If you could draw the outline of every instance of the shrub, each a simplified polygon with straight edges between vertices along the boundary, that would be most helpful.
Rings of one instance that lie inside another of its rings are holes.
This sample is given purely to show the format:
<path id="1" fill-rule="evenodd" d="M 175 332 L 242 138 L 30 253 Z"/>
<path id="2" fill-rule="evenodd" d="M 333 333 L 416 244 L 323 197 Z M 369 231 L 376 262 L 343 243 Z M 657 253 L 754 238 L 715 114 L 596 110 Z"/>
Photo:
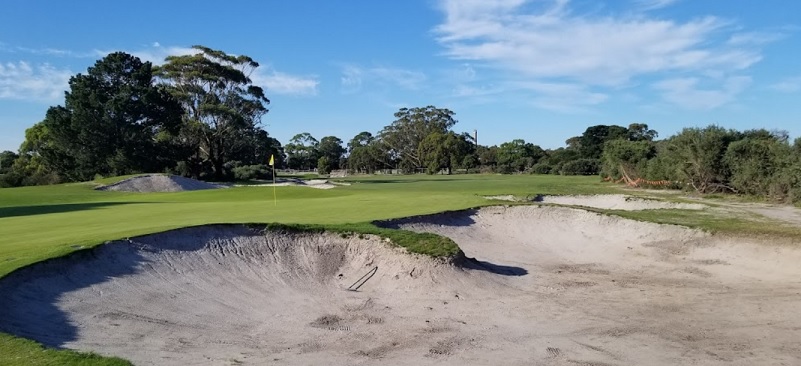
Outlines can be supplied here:
<path id="1" fill-rule="evenodd" d="M 246 165 L 233 168 L 234 179 L 239 181 L 243 181 L 257 179 L 268 179 L 272 178 L 272 171 L 265 165 Z"/>
<path id="2" fill-rule="evenodd" d="M 530 170 L 531 175 L 532 174 L 549 174 L 554 170 L 552 166 L 546 163 L 539 163 L 533 165 Z"/>
<path id="3" fill-rule="evenodd" d="M 578 159 L 576 160 L 568 161 L 563 164 L 560 173 L 563 175 L 594 175 L 599 173 L 599 168 L 600 164 L 598 159 Z"/>

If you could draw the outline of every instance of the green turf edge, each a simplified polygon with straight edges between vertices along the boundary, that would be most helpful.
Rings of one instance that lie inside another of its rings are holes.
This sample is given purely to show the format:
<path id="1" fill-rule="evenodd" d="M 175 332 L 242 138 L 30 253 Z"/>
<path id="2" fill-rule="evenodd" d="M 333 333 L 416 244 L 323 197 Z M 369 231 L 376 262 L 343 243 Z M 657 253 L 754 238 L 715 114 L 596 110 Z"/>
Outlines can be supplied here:
<path id="1" fill-rule="evenodd" d="M 339 234 L 343 237 L 370 235 L 375 235 L 388 240 L 393 244 L 406 249 L 409 253 L 420 254 L 440 259 L 452 260 L 462 255 L 462 251 L 454 241 L 449 238 L 430 233 L 420 233 L 399 229 L 382 228 L 371 222 L 331 225 L 305 224 L 294 224 L 270 223 L 266 225 L 265 230 L 273 232 L 323 233 L 327 232 Z M 264 224 L 250 224 L 255 229 Z"/>
<path id="2" fill-rule="evenodd" d="M 210 223 L 153 233 L 148 235 L 157 235 L 161 233 L 195 227 L 218 226 L 244 226 L 254 229 L 269 232 L 313 233 L 317 234 L 334 233 L 343 237 L 373 235 L 389 240 L 393 244 L 404 248 L 410 253 L 421 254 L 448 261 L 455 261 L 462 258 L 464 254 L 455 242 L 448 238 L 430 233 L 418 233 L 406 230 L 382 228 L 372 222 L 332 225 L 263 223 L 219 224 Z M 92 353 L 85 353 L 67 349 L 58 349 L 48 348 L 37 342 L 3 333 L 0 333 L 0 365 L 51 365 L 102 366 L 133 365 L 128 361 L 120 358 L 103 356 Z M 104 244 L 113 242 L 113 240 L 99 243 L 55 257 L 21 267 L 7 274 L 7 276 L 26 267 L 92 250 Z"/>
<path id="3" fill-rule="evenodd" d="M 0 332 L 0 365 L 15 366 L 49 366 L 64 365 L 87 366 L 132 366 L 132 363 L 120 358 L 103 356 L 93 353 L 80 352 L 67 349 L 60 350 L 58 349 L 47 348 L 34 341 L 9 335 Z"/>
<path id="4" fill-rule="evenodd" d="M 549 206 L 574 208 L 609 216 L 615 216 L 636 221 L 647 222 L 665 225 L 674 225 L 703 231 L 717 236 L 721 236 L 763 240 L 777 244 L 797 242 L 801 241 L 801 228 L 775 220 L 764 218 L 760 221 L 736 217 L 718 215 L 706 210 L 670 209 L 639 210 L 633 211 L 602 209 L 576 205 L 541 204 Z"/>

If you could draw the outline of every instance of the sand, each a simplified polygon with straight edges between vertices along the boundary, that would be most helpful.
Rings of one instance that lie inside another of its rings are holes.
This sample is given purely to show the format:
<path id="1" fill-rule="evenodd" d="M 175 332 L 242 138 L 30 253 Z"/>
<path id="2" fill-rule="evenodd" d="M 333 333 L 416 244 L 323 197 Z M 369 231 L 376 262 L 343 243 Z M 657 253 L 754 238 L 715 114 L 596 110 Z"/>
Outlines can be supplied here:
<path id="1" fill-rule="evenodd" d="M 305 180 L 293 178 L 278 178 L 275 183 L 270 183 L 242 185 L 243 186 L 250 186 L 248 187 L 257 186 L 269 187 L 276 186 L 288 186 L 305 187 L 319 189 L 331 189 L 336 187 L 339 185 L 350 185 L 346 183 L 338 183 L 336 184 L 324 179 L 319 179 Z"/>
<path id="2" fill-rule="evenodd" d="M 684 203 L 668 202 L 656 199 L 643 198 L 619 194 L 606 194 L 604 195 L 572 195 L 542 196 L 538 197 L 537 202 L 563 205 L 580 206 L 604 209 L 631 211 L 661 209 L 673 209 L 702 210 L 708 206 L 696 203 Z"/>
<path id="3" fill-rule="evenodd" d="M 173 192 L 199 190 L 225 188 L 228 186 L 205 182 L 189 178 L 174 175 L 152 174 L 147 175 L 141 175 L 123 180 L 114 184 L 99 187 L 96 189 L 101 190 L 148 193 L 153 192 Z"/>
<path id="4" fill-rule="evenodd" d="M 631 221 L 564 207 L 520 206 L 487 208 L 385 222 L 380 225 L 436 233 L 453 238 L 473 260 L 442 261 L 406 253 L 378 238 L 260 232 L 239 225 L 192 228 L 114 242 L 64 258 L 51 260 L 19 270 L 0 281 L 0 331 L 34 339 L 49 346 L 71 348 L 124 357 L 139 365 L 313 364 L 614 365 L 792 365 L 801 363 L 801 265 L 801 251 L 796 247 L 713 236 L 686 228 Z M 368 279 L 356 292 L 346 289 L 366 274 Z"/>

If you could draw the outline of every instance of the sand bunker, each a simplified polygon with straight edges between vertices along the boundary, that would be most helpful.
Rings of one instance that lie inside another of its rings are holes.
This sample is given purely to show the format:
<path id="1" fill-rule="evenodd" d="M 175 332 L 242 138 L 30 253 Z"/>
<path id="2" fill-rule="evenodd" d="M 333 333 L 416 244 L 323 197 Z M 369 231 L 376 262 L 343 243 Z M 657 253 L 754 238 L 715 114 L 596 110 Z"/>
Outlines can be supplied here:
<path id="1" fill-rule="evenodd" d="M 50 346 L 74 348 L 121 356 L 139 365 L 228 364 L 482 364 L 558 365 L 797 364 L 801 358 L 801 294 L 799 250 L 717 238 L 679 227 L 643 223 L 562 207 L 524 206 L 505 208 L 499 207 L 384 222 L 383 226 L 438 233 L 453 238 L 473 260 L 446 262 L 404 253 L 377 238 L 265 233 L 238 226 L 219 226 L 185 229 L 112 243 L 62 259 L 56 259 L 21 269 L 0 281 L 0 331 L 34 339 Z M 345 290 L 365 275 L 367 280 L 357 291 Z"/>
<path id="2" fill-rule="evenodd" d="M 142 175 L 123 180 L 111 185 L 103 186 L 96 188 L 99 190 L 120 191 L 129 192 L 171 192 L 226 188 L 228 186 L 210 183 L 174 175 L 153 174 L 151 175 Z"/>
<path id="3" fill-rule="evenodd" d="M 541 196 L 536 200 L 539 202 L 563 205 L 580 206 L 604 209 L 631 211 L 661 209 L 676 209 L 701 210 L 707 207 L 706 205 L 693 203 L 678 203 L 630 196 L 619 194 L 611 194 L 609 195 L 575 195 L 553 196 Z"/>
<path id="4" fill-rule="evenodd" d="M 245 185 L 248 186 L 296 186 L 313 188 L 320 189 L 329 189 L 337 187 L 339 185 L 350 185 L 345 183 L 341 183 L 335 184 L 329 181 L 324 179 L 304 180 L 293 178 L 280 178 L 274 183 L 269 183 L 253 185 Z"/>

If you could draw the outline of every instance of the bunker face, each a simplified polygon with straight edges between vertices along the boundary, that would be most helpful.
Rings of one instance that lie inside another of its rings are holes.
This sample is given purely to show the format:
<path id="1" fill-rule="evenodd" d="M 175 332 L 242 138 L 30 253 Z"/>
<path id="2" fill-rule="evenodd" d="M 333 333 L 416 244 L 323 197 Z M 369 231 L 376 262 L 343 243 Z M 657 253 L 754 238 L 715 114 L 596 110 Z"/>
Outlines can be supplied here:
<path id="1" fill-rule="evenodd" d="M 188 229 L 112 243 L 84 253 L 35 265 L 0 280 L 0 330 L 52 345 L 126 357 L 136 364 L 357 364 L 541 364 L 550 365 L 797 364 L 801 359 L 801 294 L 798 249 L 725 241 L 692 230 L 630 221 L 567 208 L 528 207 L 492 208 L 386 222 L 384 226 L 439 233 L 453 238 L 472 259 L 456 265 L 403 253 L 376 238 L 343 238 L 333 235 L 264 234 L 241 227 L 212 227 Z M 357 292 L 345 290 L 365 275 L 367 279 Z"/>

